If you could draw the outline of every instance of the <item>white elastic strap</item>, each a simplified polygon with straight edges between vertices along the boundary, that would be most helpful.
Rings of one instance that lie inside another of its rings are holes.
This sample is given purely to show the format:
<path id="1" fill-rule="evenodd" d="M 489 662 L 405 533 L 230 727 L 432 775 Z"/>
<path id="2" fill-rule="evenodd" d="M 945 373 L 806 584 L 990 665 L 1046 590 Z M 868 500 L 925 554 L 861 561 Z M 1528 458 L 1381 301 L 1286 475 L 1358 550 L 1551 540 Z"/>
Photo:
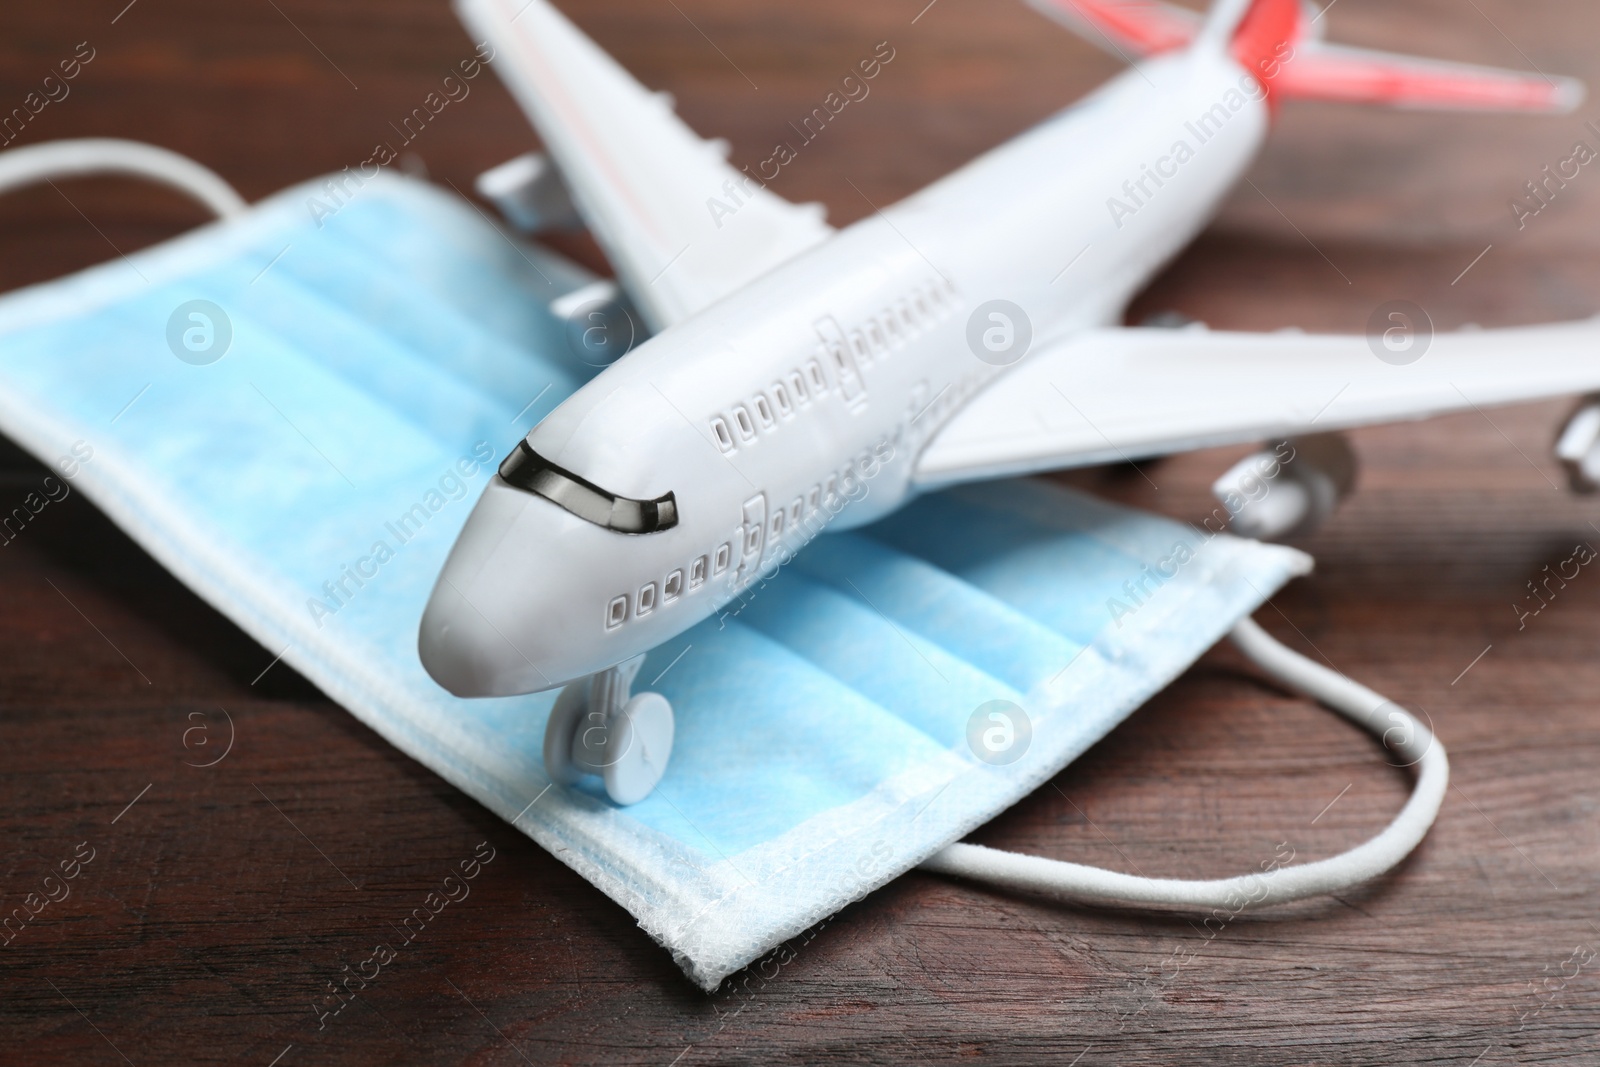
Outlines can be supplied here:
<path id="1" fill-rule="evenodd" d="M 1427 727 L 1383 696 L 1284 647 L 1248 617 L 1237 624 L 1230 637 L 1245 655 L 1274 679 L 1320 702 L 1381 737 L 1387 748 L 1419 770 L 1413 792 L 1397 817 L 1383 832 L 1356 848 L 1324 860 L 1221 880 L 1154 879 L 967 844 L 953 844 L 921 864 L 924 869 L 998 884 L 1009 888 L 1084 901 L 1155 904 L 1229 909 L 1279 903 L 1342 890 L 1385 873 L 1407 856 L 1422 840 L 1435 819 L 1447 789 L 1449 770 L 1446 752 Z"/>
<path id="2" fill-rule="evenodd" d="M 108 138 L 85 138 L 54 141 L 0 152 L 0 194 L 28 185 L 52 179 L 104 174 L 124 174 L 142 177 L 183 191 L 224 219 L 245 212 L 249 206 L 229 184 L 212 170 L 178 153 L 141 142 Z"/>

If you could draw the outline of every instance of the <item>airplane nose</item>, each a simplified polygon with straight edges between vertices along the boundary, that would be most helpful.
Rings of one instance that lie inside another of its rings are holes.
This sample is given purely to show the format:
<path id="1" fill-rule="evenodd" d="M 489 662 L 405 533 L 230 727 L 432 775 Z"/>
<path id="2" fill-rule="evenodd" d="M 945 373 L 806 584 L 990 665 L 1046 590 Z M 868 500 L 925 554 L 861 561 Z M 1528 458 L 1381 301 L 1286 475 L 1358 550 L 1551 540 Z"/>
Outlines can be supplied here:
<path id="1" fill-rule="evenodd" d="M 527 599 L 537 593 L 520 575 L 504 573 L 504 556 L 496 556 L 507 542 L 521 542 L 526 508 L 542 503 L 494 478 L 474 509 L 447 560 L 422 617 L 418 648 L 423 667 L 444 688 L 458 697 L 504 696 L 546 690 L 559 681 L 540 672 L 527 645 L 525 626 Z"/>

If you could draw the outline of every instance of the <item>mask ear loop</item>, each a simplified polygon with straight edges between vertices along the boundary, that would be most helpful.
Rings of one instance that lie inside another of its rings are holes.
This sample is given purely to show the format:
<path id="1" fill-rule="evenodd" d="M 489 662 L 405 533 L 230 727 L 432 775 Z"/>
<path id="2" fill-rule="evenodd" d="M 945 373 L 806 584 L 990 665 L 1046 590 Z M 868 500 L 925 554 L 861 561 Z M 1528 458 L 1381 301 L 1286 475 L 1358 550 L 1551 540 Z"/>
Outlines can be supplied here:
<path id="1" fill-rule="evenodd" d="M 234 217 L 248 210 L 248 205 L 229 184 L 212 170 L 180 154 L 145 143 L 113 138 L 86 138 L 61 140 L 0 152 L 0 195 L 39 181 L 102 174 L 123 174 L 141 177 L 185 192 L 221 218 Z"/>
<path id="2" fill-rule="evenodd" d="M 1153 904 L 1232 909 L 1281 903 L 1342 890 L 1386 873 L 1416 848 L 1434 822 L 1448 786 L 1449 768 L 1445 750 L 1426 726 L 1379 694 L 1295 652 L 1273 639 L 1248 617 L 1237 624 L 1230 636 L 1242 653 L 1275 680 L 1323 704 L 1372 732 L 1418 772 L 1413 792 L 1396 818 L 1379 835 L 1348 851 L 1323 860 L 1218 880 L 1153 879 L 1082 865 L 960 843 L 949 846 L 920 865 L 927 870 L 998 884 L 1013 889 L 1088 902 Z"/>

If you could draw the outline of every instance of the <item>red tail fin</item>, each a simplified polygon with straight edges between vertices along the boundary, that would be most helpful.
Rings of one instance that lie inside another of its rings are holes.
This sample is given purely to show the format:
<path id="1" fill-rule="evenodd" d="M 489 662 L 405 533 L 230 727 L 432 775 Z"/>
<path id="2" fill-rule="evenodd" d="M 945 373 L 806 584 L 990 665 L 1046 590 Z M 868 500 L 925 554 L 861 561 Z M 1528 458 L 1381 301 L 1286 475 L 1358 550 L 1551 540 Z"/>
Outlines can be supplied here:
<path id="1" fill-rule="evenodd" d="M 1315 33 L 1321 14 L 1309 12 L 1299 0 L 1255 0 L 1239 23 L 1230 43 L 1230 53 L 1278 99 L 1317 99 L 1380 104 L 1406 108 L 1567 113 L 1576 108 L 1585 93 L 1582 84 L 1574 79 L 1516 72 L 1327 44 Z M 1194 43 L 1203 24 L 1196 12 L 1157 0 L 1028 0 L 1035 7 L 1091 41 L 1127 59 L 1178 50 Z"/>
<path id="2" fill-rule="evenodd" d="M 1510 111 L 1568 112 L 1582 100 L 1583 86 L 1577 81 L 1326 44 L 1313 33 L 1320 14 L 1312 15 L 1296 0 L 1256 0 L 1238 27 L 1232 43 L 1232 54 L 1249 70 L 1257 75 L 1270 92 L 1284 98 L 1317 99 L 1384 104 L 1399 107 Z"/>

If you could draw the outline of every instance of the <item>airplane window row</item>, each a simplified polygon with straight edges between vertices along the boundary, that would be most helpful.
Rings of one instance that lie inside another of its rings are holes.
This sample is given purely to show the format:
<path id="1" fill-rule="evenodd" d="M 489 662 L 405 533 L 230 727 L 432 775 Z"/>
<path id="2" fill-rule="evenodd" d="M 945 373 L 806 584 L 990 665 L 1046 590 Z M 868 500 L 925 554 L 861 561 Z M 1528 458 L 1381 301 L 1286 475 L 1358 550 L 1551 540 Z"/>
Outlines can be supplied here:
<path id="1" fill-rule="evenodd" d="M 843 506 L 842 487 L 849 491 L 847 481 L 850 476 L 859 478 L 853 463 L 842 473 L 832 474 L 792 500 L 787 506 L 774 509 L 765 523 L 746 524 L 741 531 L 741 554 L 744 559 L 759 555 L 770 560 L 772 550 L 786 534 L 794 538 L 796 530 L 803 530 L 801 545 L 821 531 L 826 522 L 802 524 L 804 520 L 813 520 L 826 506 L 831 516 Z M 686 569 L 675 569 L 660 582 L 650 582 L 633 594 L 620 594 L 610 600 L 606 609 L 605 628 L 612 630 L 633 619 L 646 617 L 659 607 L 670 605 L 686 593 L 695 593 L 704 587 L 708 577 L 720 577 L 728 571 L 732 561 L 733 541 L 722 543 L 714 552 L 698 556 Z"/>
<path id="2" fill-rule="evenodd" d="M 687 568 L 676 568 L 660 582 L 649 582 L 632 595 L 625 593 L 611 599 L 606 609 L 605 626 L 607 630 L 615 629 L 631 618 L 636 619 L 649 615 L 659 606 L 664 607 L 673 603 L 686 593 L 695 593 L 704 587 L 709 577 L 718 577 L 727 572 L 732 560 L 733 543 L 729 541 L 722 544 L 712 553 L 703 554 L 692 561 Z"/>
<path id="3" fill-rule="evenodd" d="M 735 451 L 739 441 L 747 443 L 755 440 L 758 432 L 775 428 L 779 417 L 788 418 L 799 408 L 826 394 L 828 386 L 821 364 L 814 358 L 803 367 L 792 370 L 783 378 L 772 383 L 769 392 L 758 392 L 748 404 L 736 404 L 730 413 L 713 416 L 710 425 L 715 440 L 720 450 L 726 453 Z"/>
<path id="4" fill-rule="evenodd" d="M 867 367 L 875 357 L 886 355 L 944 319 L 954 310 L 956 293 L 953 285 L 948 279 L 940 278 L 915 288 L 907 295 L 859 327 L 849 331 L 851 346 L 860 364 Z"/>
<path id="5" fill-rule="evenodd" d="M 769 521 L 769 536 L 775 541 L 784 536 L 786 528 L 791 532 L 800 526 L 802 518 L 814 516 L 819 510 L 824 500 L 832 501 L 837 497 L 838 475 L 830 475 L 826 481 L 813 486 L 806 495 L 795 497 L 786 508 L 777 508 Z M 807 531 L 807 536 L 814 534 L 817 530 Z"/>
<path id="6" fill-rule="evenodd" d="M 730 412 L 713 415 L 709 425 L 718 448 L 725 453 L 735 452 L 741 443 L 752 443 L 761 435 L 828 392 L 829 386 L 820 359 L 812 358 L 801 368 L 796 368 L 745 403 L 735 405 Z M 915 338 L 919 333 L 948 317 L 955 307 L 955 288 L 946 278 L 914 288 L 910 294 L 847 333 L 857 363 L 864 367 Z M 845 354 L 837 349 L 832 353 L 841 373 L 845 372 Z"/>

